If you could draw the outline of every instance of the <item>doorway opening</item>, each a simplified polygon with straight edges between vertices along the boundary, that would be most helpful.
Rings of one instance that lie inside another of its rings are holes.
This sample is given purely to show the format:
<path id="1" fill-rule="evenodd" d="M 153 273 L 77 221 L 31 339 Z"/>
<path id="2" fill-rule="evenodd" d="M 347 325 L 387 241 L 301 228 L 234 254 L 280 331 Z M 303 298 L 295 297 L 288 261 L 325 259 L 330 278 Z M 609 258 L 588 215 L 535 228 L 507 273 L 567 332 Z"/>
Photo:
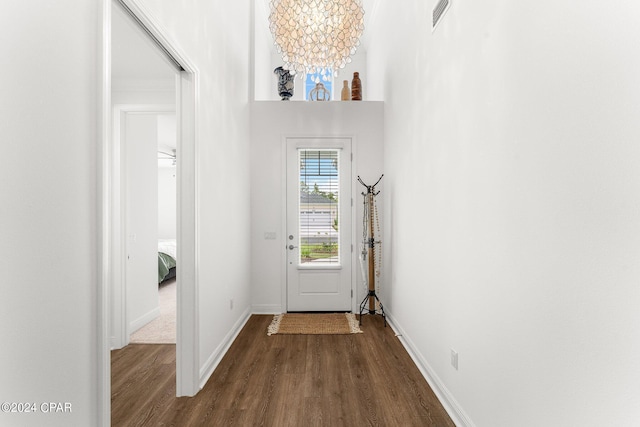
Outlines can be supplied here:
<path id="1" fill-rule="evenodd" d="M 121 250 L 115 251 L 113 264 L 115 276 L 112 297 L 112 349 L 119 349 L 131 343 L 144 344 L 176 344 L 176 274 L 177 270 L 176 193 L 177 163 L 174 148 L 176 144 L 175 105 L 145 105 L 127 104 L 114 106 L 113 141 L 121 155 L 113 160 L 113 174 L 119 184 L 113 187 L 114 211 L 120 218 L 114 229 L 114 242 Z M 113 99 L 135 95 L 135 93 L 113 91 Z"/>
<path id="2" fill-rule="evenodd" d="M 124 234 L 122 198 L 118 192 L 121 187 L 122 147 L 116 140 L 111 122 L 122 118 L 123 108 L 114 108 L 112 89 L 118 85 L 114 61 L 114 55 L 117 19 L 126 17 L 146 46 L 156 50 L 152 53 L 174 68 L 168 82 L 174 94 L 170 110 L 175 111 L 175 125 L 176 237 L 178 258 L 176 268 L 177 281 L 180 285 L 177 290 L 176 343 L 176 396 L 194 396 L 199 390 L 199 376 L 197 336 L 197 322 L 196 239 L 198 223 L 196 212 L 197 203 L 195 162 L 197 149 L 195 133 L 196 123 L 196 87 L 197 75 L 195 69 L 163 32 L 138 6 L 136 0 L 104 0 L 102 10 L 103 24 L 101 102 L 102 120 L 102 141 L 100 171 L 101 236 L 99 246 L 101 265 L 99 301 L 101 311 L 98 342 L 100 358 L 98 382 L 100 391 L 100 423 L 110 425 L 111 374 L 110 369 L 110 353 L 114 336 L 127 337 L 127 320 L 115 326 L 123 315 L 114 316 L 112 310 L 123 306 L 121 286 L 123 262 L 128 253 L 126 244 L 139 238 L 137 233 Z M 153 97 L 152 88 L 166 83 L 164 78 L 135 75 L 131 79 L 143 87 L 137 90 Z M 137 104 L 143 110 L 151 105 L 158 109 L 158 99 L 145 105 Z M 125 97 L 117 101 L 119 105 L 136 103 Z M 156 146 L 152 162 L 157 166 Z M 169 111 L 155 111 L 166 115 Z M 136 112 L 129 111 L 132 118 Z"/>

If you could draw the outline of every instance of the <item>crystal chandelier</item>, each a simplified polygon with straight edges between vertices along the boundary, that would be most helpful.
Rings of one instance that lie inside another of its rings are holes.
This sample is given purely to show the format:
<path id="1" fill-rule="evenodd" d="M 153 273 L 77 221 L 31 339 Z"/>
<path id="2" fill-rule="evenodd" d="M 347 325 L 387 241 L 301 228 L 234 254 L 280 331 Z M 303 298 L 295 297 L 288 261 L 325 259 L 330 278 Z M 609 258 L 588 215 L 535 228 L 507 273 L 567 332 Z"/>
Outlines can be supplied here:
<path id="1" fill-rule="evenodd" d="M 274 37 L 278 52 L 281 54 L 284 63 L 283 68 L 295 73 L 315 72 L 319 70 L 330 70 L 336 71 L 352 61 L 350 57 L 355 53 L 364 29 L 364 12 L 361 0 L 270 0 L 270 29 Z"/>

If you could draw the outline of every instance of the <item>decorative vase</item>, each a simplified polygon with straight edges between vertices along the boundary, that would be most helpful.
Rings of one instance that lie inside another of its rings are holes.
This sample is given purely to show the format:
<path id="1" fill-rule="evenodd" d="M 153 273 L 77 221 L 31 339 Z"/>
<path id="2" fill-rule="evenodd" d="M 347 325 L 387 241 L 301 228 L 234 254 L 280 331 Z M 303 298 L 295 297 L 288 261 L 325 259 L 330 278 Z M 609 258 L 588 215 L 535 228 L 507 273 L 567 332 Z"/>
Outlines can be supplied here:
<path id="1" fill-rule="evenodd" d="M 277 86 L 279 95 L 283 101 L 288 101 L 293 96 L 294 90 L 294 76 L 290 74 L 289 70 L 286 70 L 282 67 L 278 67 L 273 71 L 278 77 L 278 84 Z"/>
<path id="2" fill-rule="evenodd" d="M 362 100 L 362 90 L 361 81 L 359 77 L 359 72 L 354 72 L 354 76 L 352 81 L 351 94 L 351 99 L 355 101 L 359 101 Z"/>
<path id="3" fill-rule="evenodd" d="M 351 99 L 350 90 L 348 83 L 348 80 L 344 80 L 343 83 L 343 87 L 341 93 L 341 100 L 344 101 L 348 101 Z"/>

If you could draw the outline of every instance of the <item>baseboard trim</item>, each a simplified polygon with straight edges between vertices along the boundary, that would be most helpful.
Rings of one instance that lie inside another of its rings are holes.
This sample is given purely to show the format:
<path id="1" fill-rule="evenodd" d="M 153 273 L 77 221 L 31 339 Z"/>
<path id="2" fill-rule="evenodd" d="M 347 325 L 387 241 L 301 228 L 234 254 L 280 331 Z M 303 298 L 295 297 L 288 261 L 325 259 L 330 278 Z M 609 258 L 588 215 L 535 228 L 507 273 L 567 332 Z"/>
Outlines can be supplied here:
<path id="1" fill-rule="evenodd" d="M 128 333 L 129 336 L 139 329 L 155 319 L 160 316 L 160 307 L 158 306 L 152 310 L 135 320 L 130 323 Z"/>
<path id="2" fill-rule="evenodd" d="M 455 424 L 459 427 L 475 427 L 475 425 L 451 393 L 443 383 L 410 338 L 392 315 L 386 312 L 387 320 L 402 344 L 420 371 Z"/>
<path id="3" fill-rule="evenodd" d="M 234 341 L 251 316 L 251 308 L 248 307 L 223 340 L 221 344 L 214 350 L 200 370 L 200 389 L 202 389 Z"/>
<path id="4" fill-rule="evenodd" d="M 253 304 L 252 307 L 252 314 L 279 314 L 283 313 L 281 305 L 277 304 Z"/>
<path id="5" fill-rule="evenodd" d="M 111 336 L 110 339 L 110 349 L 108 350 L 112 351 L 117 349 L 121 349 L 122 347 L 119 342 L 119 339 L 115 336 Z"/>

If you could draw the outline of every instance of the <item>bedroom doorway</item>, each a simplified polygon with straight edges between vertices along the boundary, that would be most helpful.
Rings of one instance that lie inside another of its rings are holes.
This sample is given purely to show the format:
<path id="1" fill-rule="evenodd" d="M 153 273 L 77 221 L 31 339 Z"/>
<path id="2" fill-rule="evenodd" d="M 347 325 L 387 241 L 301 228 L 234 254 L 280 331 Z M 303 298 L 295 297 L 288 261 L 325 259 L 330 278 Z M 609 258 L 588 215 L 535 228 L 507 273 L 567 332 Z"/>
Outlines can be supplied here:
<path id="1" fill-rule="evenodd" d="M 176 271 L 177 263 L 176 202 L 176 179 L 177 175 L 175 107 L 171 105 L 115 105 L 114 143 L 121 148 L 119 189 L 122 223 L 120 243 L 124 250 L 120 253 L 122 270 L 120 288 L 114 290 L 114 297 L 118 291 L 119 304 L 114 306 L 113 324 L 119 326 L 121 332 L 119 336 L 114 336 L 113 348 L 121 348 L 129 344 L 176 344 Z M 123 97 L 114 91 L 114 98 Z"/>
<path id="2" fill-rule="evenodd" d="M 101 357 L 99 369 L 100 409 L 102 423 L 109 426 L 111 393 L 110 352 L 128 339 L 129 321 L 124 317 L 127 293 L 121 286 L 129 252 L 127 245 L 142 238 L 137 231 L 127 232 L 126 195 L 122 193 L 122 181 L 128 178 L 121 173 L 125 168 L 121 138 L 128 119 L 135 117 L 134 122 L 149 113 L 174 116 L 175 149 L 168 151 L 174 155 L 175 205 L 176 252 L 181 255 L 176 262 L 176 277 L 181 286 L 177 289 L 176 322 L 176 396 L 193 396 L 199 391 L 199 368 L 197 360 L 196 248 L 197 222 L 196 209 L 197 204 L 195 164 L 196 154 L 195 114 L 197 77 L 195 69 L 182 53 L 172 45 L 159 27 L 139 8 L 137 0 L 105 0 L 103 10 L 104 37 L 103 41 L 102 108 L 103 120 L 101 176 L 102 237 L 100 242 L 102 265 L 100 300 L 101 312 L 100 338 Z M 118 42 L 118 25 L 122 23 L 122 18 L 146 48 L 159 57 L 165 68 L 169 65 L 169 73 L 145 75 L 154 61 L 149 55 L 132 54 L 129 48 L 130 41 Z M 153 273 L 156 290 L 158 265 L 154 259 Z M 157 170 L 158 156 L 155 147 L 152 162 Z M 128 60 L 142 60 L 144 64 L 127 64 Z M 134 95 L 144 97 L 144 101 L 132 99 Z M 155 259 L 157 255 L 157 239 L 153 251 Z M 125 72 L 116 68 L 125 63 Z M 120 53 L 126 58 L 123 62 Z"/>
<path id="3" fill-rule="evenodd" d="M 161 316 L 158 287 L 158 272 L 159 204 L 160 194 L 158 186 L 159 178 L 158 151 L 177 151 L 177 130 L 175 124 L 176 98 L 176 81 L 179 70 L 154 43 L 149 40 L 148 34 L 140 25 L 125 4 L 113 0 L 111 26 L 111 103 L 113 107 L 113 156 L 111 167 L 113 182 L 112 191 L 114 214 L 113 244 L 116 249 L 113 256 L 112 319 L 112 348 L 121 348 L 129 344 L 132 335 Z M 170 114 L 174 117 L 173 125 L 166 119 Z M 172 236 L 175 240 L 175 213 Z M 173 199 L 174 206 L 176 197 L 174 192 Z"/>

